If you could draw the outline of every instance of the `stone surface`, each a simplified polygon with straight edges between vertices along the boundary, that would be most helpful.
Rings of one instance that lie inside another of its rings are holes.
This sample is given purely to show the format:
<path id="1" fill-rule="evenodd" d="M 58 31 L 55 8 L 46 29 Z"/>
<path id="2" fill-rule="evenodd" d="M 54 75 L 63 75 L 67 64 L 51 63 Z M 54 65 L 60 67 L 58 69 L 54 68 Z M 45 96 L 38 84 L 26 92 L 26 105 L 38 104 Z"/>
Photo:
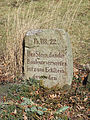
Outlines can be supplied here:
<path id="1" fill-rule="evenodd" d="M 88 77 L 86 86 L 90 92 L 90 74 L 89 72 Z"/>
<path id="2" fill-rule="evenodd" d="M 25 40 L 24 44 L 25 42 L 24 63 L 24 74 L 26 77 L 27 78 L 34 78 L 38 80 L 43 80 L 43 82 L 44 86 L 50 88 L 56 86 L 63 87 L 67 85 L 70 86 L 72 82 L 73 72 L 73 68 L 72 51 L 71 46 L 68 34 L 63 30 L 61 29 L 53 29 L 55 30 L 48 29 L 44 29 L 42 30 L 31 30 L 26 33 Z"/>
<path id="3" fill-rule="evenodd" d="M 89 72 L 88 79 L 87 81 L 89 82 L 90 85 L 90 74 Z"/>

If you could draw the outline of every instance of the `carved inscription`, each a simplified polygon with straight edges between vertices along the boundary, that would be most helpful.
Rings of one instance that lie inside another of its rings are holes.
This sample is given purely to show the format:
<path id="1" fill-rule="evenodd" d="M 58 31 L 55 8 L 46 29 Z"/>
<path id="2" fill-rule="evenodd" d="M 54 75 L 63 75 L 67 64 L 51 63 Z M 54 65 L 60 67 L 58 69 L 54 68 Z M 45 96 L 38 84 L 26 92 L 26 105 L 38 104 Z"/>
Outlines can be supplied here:
<path id="1" fill-rule="evenodd" d="M 33 41 L 34 44 L 47 45 L 53 45 L 57 44 L 57 40 L 55 39 L 51 39 L 49 40 L 40 38 L 40 40 L 39 40 L 36 38 L 34 38 Z"/>
<path id="2" fill-rule="evenodd" d="M 67 65 L 66 61 L 64 61 L 65 56 L 64 54 L 59 52 L 55 52 L 43 53 L 39 51 L 30 51 L 28 48 L 27 53 L 27 72 L 31 72 L 34 73 L 33 76 L 33 78 L 38 79 L 42 78 L 40 77 L 42 76 L 46 73 L 47 74 L 46 78 L 50 80 L 57 80 L 58 78 L 57 79 L 57 74 L 59 75 L 61 74 L 66 75 L 67 73 L 66 74 L 66 69 L 65 69 Z M 41 75 L 36 75 L 38 74 L 43 74 Z M 38 41 L 37 42 L 38 44 Z M 60 60 L 57 60 L 58 59 Z"/>
<path id="3" fill-rule="evenodd" d="M 72 52 L 69 38 L 68 33 L 61 29 L 38 29 L 34 30 L 31 30 L 26 33 L 25 40 L 25 47 L 24 64 L 24 74 L 27 79 L 30 77 L 30 78 L 34 78 L 38 80 L 42 80 L 44 86 L 50 88 L 57 85 L 60 87 L 62 87 L 65 85 L 71 85 L 73 74 L 73 67 Z"/>

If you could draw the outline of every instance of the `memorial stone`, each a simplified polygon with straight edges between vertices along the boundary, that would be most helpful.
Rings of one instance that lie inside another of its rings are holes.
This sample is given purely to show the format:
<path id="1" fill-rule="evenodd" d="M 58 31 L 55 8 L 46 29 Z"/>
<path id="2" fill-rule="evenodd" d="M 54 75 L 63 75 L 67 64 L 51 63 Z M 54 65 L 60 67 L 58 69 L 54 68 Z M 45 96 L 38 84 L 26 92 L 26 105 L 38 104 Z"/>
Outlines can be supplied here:
<path id="1" fill-rule="evenodd" d="M 61 29 L 40 29 L 38 30 L 31 30 L 26 33 L 25 40 L 25 44 L 24 51 L 25 49 L 24 56 L 24 74 L 27 79 L 30 77 L 38 80 L 43 80 L 43 85 L 46 87 L 50 88 L 56 86 L 57 86 L 61 88 L 67 85 L 70 86 L 72 82 L 73 74 L 73 68 L 72 51 L 71 46 L 68 34 L 63 30 Z"/>

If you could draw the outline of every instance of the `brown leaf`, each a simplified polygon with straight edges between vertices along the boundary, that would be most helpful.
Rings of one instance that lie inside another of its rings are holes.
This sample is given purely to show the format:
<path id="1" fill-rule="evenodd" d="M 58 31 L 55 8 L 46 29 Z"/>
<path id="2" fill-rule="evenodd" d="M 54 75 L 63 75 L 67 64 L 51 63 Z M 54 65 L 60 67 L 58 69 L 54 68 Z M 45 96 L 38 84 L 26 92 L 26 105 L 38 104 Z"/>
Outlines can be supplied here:
<path id="1" fill-rule="evenodd" d="M 17 114 L 17 110 L 15 108 L 14 112 L 10 113 L 12 115 L 16 115 Z"/>
<path id="2" fill-rule="evenodd" d="M 24 120 L 27 120 L 27 117 L 25 112 L 23 112 L 23 114 Z"/>
<path id="3" fill-rule="evenodd" d="M 66 111 L 68 112 L 66 113 L 68 118 L 70 118 L 70 111 Z"/>
<path id="4" fill-rule="evenodd" d="M 84 98 L 84 102 L 85 102 L 89 99 L 87 98 L 88 97 Z"/>
<path id="5" fill-rule="evenodd" d="M 78 71 L 78 69 L 74 67 L 73 70 L 76 74 Z"/>
<path id="6" fill-rule="evenodd" d="M 35 91 L 36 94 L 39 94 L 39 91 Z"/>
<path id="7" fill-rule="evenodd" d="M 2 70 L 0 68 L 0 74 L 2 74 Z"/>
<path id="8" fill-rule="evenodd" d="M 35 86 L 32 86 L 33 91 L 35 91 Z"/>
<path id="9" fill-rule="evenodd" d="M 3 96 L 3 102 L 6 102 L 6 96 Z"/>
<path id="10" fill-rule="evenodd" d="M 49 96 L 51 97 L 49 98 L 53 98 L 52 99 L 57 97 L 56 93 L 55 95 L 53 94 Z"/>
<path id="11" fill-rule="evenodd" d="M 15 109 L 13 113 L 16 115 L 17 114 L 17 110 Z"/>

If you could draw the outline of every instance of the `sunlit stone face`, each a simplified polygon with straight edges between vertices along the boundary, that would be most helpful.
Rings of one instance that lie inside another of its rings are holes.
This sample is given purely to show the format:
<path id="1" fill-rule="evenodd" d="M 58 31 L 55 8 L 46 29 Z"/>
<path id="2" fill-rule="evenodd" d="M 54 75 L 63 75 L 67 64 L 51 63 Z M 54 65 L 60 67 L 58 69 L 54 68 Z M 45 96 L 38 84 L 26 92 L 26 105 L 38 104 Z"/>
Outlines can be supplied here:
<path id="1" fill-rule="evenodd" d="M 50 88 L 57 85 L 58 86 L 62 88 L 63 86 L 67 85 L 71 85 L 73 74 L 73 67 L 72 52 L 69 38 L 67 33 L 63 30 L 59 29 L 52 30 L 46 29 L 42 29 L 44 30 L 32 30 L 28 31 L 25 37 L 25 46 L 24 63 L 24 73 L 26 77 L 27 78 L 32 77 L 30 78 L 34 78 L 38 80 L 43 80 L 43 82 L 44 86 Z"/>

